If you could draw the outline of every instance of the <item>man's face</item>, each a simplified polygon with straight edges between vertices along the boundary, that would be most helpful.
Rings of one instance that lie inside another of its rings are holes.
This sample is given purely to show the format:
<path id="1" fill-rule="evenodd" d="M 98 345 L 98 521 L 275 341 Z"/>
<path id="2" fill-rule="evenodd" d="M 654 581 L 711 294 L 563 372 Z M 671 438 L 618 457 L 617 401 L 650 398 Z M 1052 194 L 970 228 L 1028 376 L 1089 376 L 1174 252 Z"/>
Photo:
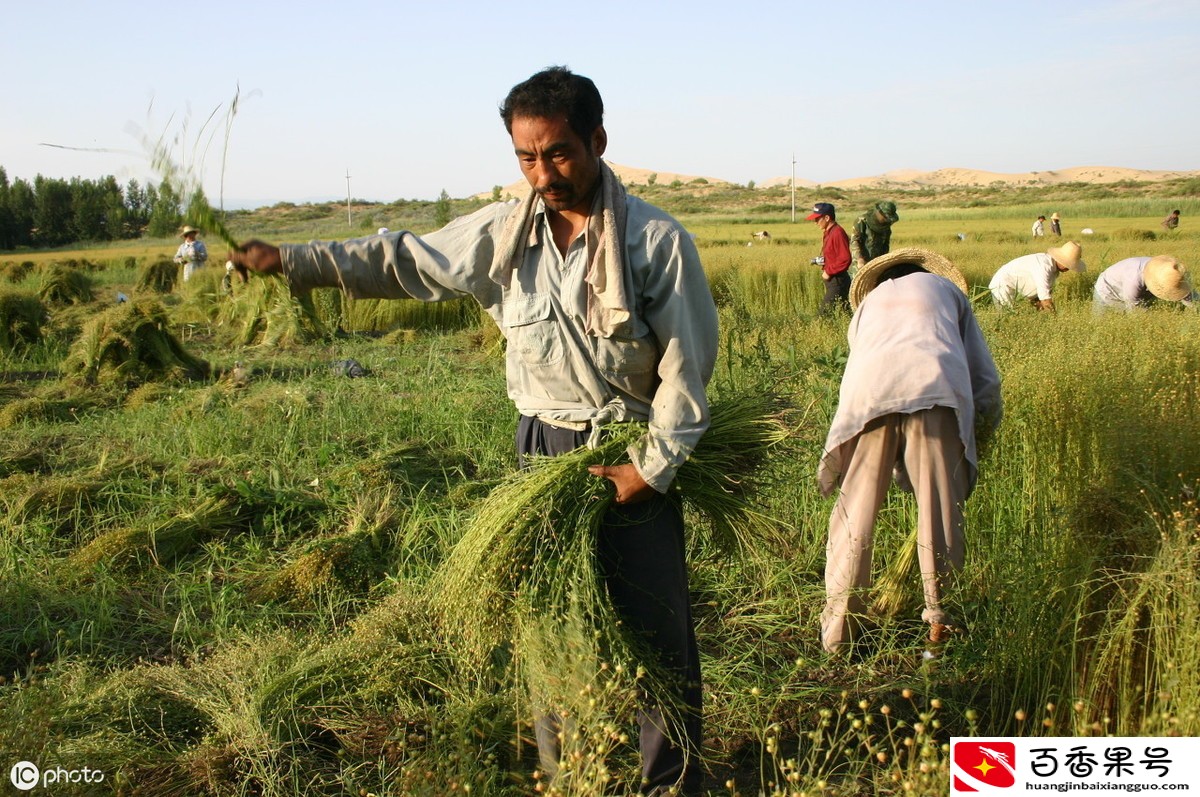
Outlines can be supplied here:
<path id="1" fill-rule="evenodd" d="M 601 125 L 592 133 L 590 142 L 586 142 L 573 131 L 565 117 L 552 118 L 517 116 L 512 121 L 511 137 L 522 172 L 529 183 L 542 198 L 547 207 L 554 211 L 589 212 L 593 192 L 599 177 L 599 159 L 606 147 L 606 135 Z"/>
<path id="2" fill-rule="evenodd" d="M 823 232 L 827 229 L 834 223 L 832 218 L 827 215 L 822 215 L 814 220 L 815 225 Z"/>

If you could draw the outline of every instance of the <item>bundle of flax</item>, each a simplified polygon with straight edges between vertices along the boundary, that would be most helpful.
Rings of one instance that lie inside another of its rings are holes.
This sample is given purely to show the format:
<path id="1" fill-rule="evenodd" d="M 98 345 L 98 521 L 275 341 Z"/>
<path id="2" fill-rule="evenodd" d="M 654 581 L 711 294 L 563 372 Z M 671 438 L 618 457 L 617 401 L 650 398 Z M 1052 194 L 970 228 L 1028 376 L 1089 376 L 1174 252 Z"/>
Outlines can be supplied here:
<path id="1" fill-rule="evenodd" d="M 661 698 L 680 691 L 661 681 L 652 657 L 639 651 L 640 642 L 626 634 L 609 601 L 597 564 L 597 533 L 612 500 L 611 484 L 588 473 L 587 465 L 627 462 L 626 447 L 646 431 L 643 424 L 614 425 L 599 448 L 535 460 L 534 465 L 507 478 L 484 500 L 465 533 L 433 576 L 431 600 L 464 663 L 485 672 L 490 662 L 507 661 L 524 688 L 517 690 L 520 699 L 533 698 L 535 711 L 569 716 L 575 740 L 589 749 L 586 757 L 603 770 L 598 750 L 620 736 L 613 730 L 638 694 L 649 693 Z M 746 552 L 763 545 L 779 528 L 753 506 L 754 491 L 764 480 L 764 466 L 769 450 L 790 436 L 774 396 L 761 395 L 732 397 L 712 404 L 710 427 L 675 479 L 679 497 L 703 522 L 690 524 L 689 534 L 706 534 L 708 546 L 728 552 Z"/>

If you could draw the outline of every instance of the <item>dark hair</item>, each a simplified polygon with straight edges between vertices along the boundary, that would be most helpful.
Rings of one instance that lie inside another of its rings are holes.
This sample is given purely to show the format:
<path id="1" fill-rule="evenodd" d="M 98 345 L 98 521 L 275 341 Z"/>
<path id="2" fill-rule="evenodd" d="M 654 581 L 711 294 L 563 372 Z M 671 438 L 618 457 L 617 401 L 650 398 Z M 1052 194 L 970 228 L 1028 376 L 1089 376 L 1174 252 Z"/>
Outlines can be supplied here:
<path id="1" fill-rule="evenodd" d="M 927 273 L 926 269 L 914 263 L 900 263 L 885 270 L 878 278 L 876 282 L 877 285 L 885 281 L 896 279 L 915 273 Z"/>
<path id="2" fill-rule="evenodd" d="M 593 81 L 586 77 L 574 74 L 564 66 L 551 66 L 512 88 L 499 110 L 507 131 L 511 134 L 513 119 L 518 116 L 553 118 L 565 116 L 571 128 L 590 149 L 592 133 L 603 123 L 603 101 Z"/>
<path id="3" fill-rule="evenodd" d="M 1173 211 L 1173 214 L 1176 215 L 1180 214 L 1180 210 L 1177 209 Z"/>

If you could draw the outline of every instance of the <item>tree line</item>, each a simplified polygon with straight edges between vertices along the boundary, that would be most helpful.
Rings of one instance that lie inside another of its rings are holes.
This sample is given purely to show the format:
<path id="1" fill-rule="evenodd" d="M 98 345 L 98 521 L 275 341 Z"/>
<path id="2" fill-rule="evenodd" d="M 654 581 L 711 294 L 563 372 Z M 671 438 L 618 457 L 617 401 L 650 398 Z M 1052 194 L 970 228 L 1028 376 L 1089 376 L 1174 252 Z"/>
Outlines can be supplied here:
<path id="1" fill-rule="evenodd" d="M 148 183 L 143 186 L 132 178 L 123 188 L 112 175 L 94 181 L 76 177 L 69 180 L 36 176 L 32 182 L 19 178 L 10 182 L 4 168 L 0 166 L 0 251 L 24 247 L 48 248 L 78 243 L 138 238 L 142 236 L 165 237 L 174 235 L 182 223 L 184 202 L 175 188 L 165 178 L 158 186 Z"/>

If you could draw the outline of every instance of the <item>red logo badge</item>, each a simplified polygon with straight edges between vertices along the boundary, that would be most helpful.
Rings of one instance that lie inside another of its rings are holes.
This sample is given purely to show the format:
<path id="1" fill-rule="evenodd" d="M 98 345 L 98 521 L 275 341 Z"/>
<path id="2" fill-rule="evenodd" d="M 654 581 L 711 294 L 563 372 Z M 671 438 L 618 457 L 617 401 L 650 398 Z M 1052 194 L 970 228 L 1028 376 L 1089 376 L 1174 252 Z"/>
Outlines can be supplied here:
<path id="1" fill-rule="evenodd" d="M 958 741 L 953 749 L 951 774 L 953 789 L 957 792 L 975 792 L 982 789 L 1011 787 L 1016 783 L 1015 760 L 1015 744 L 1011 742 L 991 741 Z"/>

